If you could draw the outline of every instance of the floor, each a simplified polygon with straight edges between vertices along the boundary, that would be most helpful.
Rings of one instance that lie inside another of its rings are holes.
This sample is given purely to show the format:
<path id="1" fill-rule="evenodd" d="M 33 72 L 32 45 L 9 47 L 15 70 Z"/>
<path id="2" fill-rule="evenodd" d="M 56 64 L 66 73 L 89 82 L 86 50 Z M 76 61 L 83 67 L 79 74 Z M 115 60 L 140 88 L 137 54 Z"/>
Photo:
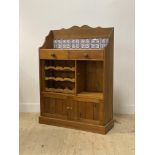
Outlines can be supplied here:
<path id="1" fill-rule="evenodd" d="M 134 155 L 134 139 L 135 135 L 134 130 L 134 115 L 114 115 L 115 124 L 114 128 L 109 132 L 105 135 L 98 134 L 94 133 L 71 129 L 66 128 L 47 125 L 39 124 L 38 119 L 39 113 L 20 113 L 20 155 Z"/>

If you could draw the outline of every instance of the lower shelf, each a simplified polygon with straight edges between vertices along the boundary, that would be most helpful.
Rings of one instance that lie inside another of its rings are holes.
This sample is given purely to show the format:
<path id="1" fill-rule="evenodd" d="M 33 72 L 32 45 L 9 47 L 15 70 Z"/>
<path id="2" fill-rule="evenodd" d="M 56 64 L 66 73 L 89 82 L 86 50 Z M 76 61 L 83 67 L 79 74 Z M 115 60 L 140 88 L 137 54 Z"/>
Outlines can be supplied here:
<path id="1" fill-rule="evenodd" d="M 66 81 L 75 82 L 75 79 L 73 78 L 69 78 L 55 77 L 45 77 L 45 80 L 49 80 L 60 81 Z"/>
<path id="2" fill-rule="evenodd" d="M 69 120 L 64 120 L 60 119 L 52 118 L 41 116 L 39 118 L 39 123 L 43 124 L 52 125 L 56 126 L 67 127 L 75 129 L 83 130 L 93 132 L 102 134 L 106 134 L 112 127 L 113 129 L 114 123 L 114 121 L 113 120 L 108 123 L 105 125 L 104 126 L 100 125 L 96 125 L 83 123 Z"/>
<path id="3" fill-rule="evenodd" d="M 103 100 L 103 93 L 101 92 L 81 92 L 76 95 L 79 97 L 93 98 Z"/>
<path id="4" fill-rule="evenodd" d="M 75 89 L 71 89 L 65 88 L 66 89 L 56 88 L 45 88 L 45 91 L 48 91 L 62 93 L 71 93 L 71 94 L 75 93 Z"/>

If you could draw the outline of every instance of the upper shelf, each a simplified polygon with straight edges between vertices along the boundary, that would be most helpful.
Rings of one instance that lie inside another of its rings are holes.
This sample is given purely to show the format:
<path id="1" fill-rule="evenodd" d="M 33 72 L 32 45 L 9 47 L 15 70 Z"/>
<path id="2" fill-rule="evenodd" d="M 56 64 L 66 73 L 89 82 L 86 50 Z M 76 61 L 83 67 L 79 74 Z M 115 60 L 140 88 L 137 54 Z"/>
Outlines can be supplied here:
<path id="1" fill-rule="evenodd" d="M 78 26 L 74 26 L 70 28 L 66 29 L 55 30 L 51 30 L 46 38 L 44 43 L 40 49 L 52 49 L 57 48 L 61 49 L 61 48 L 65 49 L 70 47 L 73 48 L 98 48 L 98 47 L 97 43 L 95 46 L 95 41 L 101 40 L 100 41 L 100 42 L 104 41 L 103 42 L 108 40 L 108 43 L 112 42 L 111 41 L 111 39 L 110 39 L 113 34 L 114 28 L 103 28 L 99 27 L 93 28 L 86 25 L 79 27 Z M 80 41 L 81 43 L 80 47 L 75 45 L 79 45 L 73 42 Z M 100 48 L 104 48 L 106 44 L 106 43 L 102 45 L 104 46 L 100 46 Z M 62 41 L 62 44 L 57 44 L 57 41 L 60 42 Z M 93 44 L 87 44 L 87 41 L 89 41 Z M 82 42 L 86 42 L 86 44 L 82 44 Z M 63 45 L 63 41 L 65 43 L 66 41 L 66 44 Z M 59 45 L 61 46 L 56 46 Z"/>
<path id="2" fill-rule="evenodd" d="M 67 67 L 57 66 L 45 66 L 45 70 L 50 70 L 63 71 L 75 71 L 75 67 L 71 67 L 65 66 Z"/>

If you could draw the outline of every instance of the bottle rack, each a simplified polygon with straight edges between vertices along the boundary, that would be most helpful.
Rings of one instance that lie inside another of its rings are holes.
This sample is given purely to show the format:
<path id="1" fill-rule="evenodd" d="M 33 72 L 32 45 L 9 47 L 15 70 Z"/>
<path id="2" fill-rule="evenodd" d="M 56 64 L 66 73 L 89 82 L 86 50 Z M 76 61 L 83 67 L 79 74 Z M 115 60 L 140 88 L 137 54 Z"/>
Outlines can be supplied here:
<path id="1" fill-rule="evenodd" d="M 45 77 L 45 80 L 49 80 L 60 81 L 64 81 L 75 82 L 75 79 L 73 78 L 69 78 L 55 77 Z"/>
<path id="2" fill-rule="evenodd" d="M 69 67 L 55 66 L 45 66 L 45 70 L 50 70 L 50 69 L 54 70 L 63 71 L 75 71 L 75 67 Z"/>
<path id="3" fill-rule="evenodd" d="M 64 93 L 71 94 L 75 93 L 75 89 L 71 89 L 67 88 L 64 89 L 60 88 L 46 88 L 45 90 L 47 91 L 59 93 Z"/>
<path id="4" fill-rule="evenodd" d="M 45 80 L 46 86 L 45 91 L 48 91 L 62 93 L 67 93 L 67 94 L 71 93 L 71 94 L 75 93 L 75 81 L 76 83 L 75 76 L 75 62 L 73 61 L 68 61 L 68 62 L 61 60 L 50 60 L 52 61 L 47 60 L 45 63 L 45 68 L 44 66 L 45 72 Z"/>

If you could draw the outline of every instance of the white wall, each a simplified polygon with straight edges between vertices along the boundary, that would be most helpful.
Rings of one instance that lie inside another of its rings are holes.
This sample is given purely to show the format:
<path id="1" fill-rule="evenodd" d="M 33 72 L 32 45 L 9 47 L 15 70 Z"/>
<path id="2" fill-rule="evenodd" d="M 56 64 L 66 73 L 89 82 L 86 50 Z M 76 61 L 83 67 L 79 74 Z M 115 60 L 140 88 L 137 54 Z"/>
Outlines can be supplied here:
<path id="1" fill-rule="evenodd" d="M 21 0 L 20 3 L 20 111 L 39 111 L 39 81 L 38 58 L 38 47 L 41 46 L 44 41 L 45 36 L 47 35 L 50 29 L 68 28 L 74 25 L 87 25 L 95 27 L 97 26 L 108 27 L 115 27 L 115 37 L 114 60 L 114 113 L 134 113 L 134 0 L 63 0 Z"/>

